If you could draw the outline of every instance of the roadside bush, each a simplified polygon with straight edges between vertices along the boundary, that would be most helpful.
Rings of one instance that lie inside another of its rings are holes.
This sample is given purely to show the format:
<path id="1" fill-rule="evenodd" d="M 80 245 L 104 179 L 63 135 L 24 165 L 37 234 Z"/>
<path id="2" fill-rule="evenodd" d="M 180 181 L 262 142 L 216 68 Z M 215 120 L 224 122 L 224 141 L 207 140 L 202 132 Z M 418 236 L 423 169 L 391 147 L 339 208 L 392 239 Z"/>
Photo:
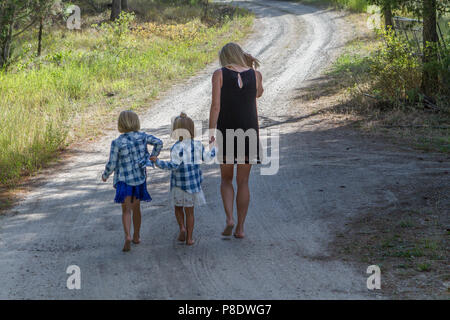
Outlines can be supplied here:
<path id="1" fill-rule="evenodd" d="M 421 76 L 422 69 L 421 58 L 414 54 L 410 44 L 401 38 L 396 36 L 392 30 L 379 30 L 379 37 L 383 40 L 383 44 L 374 53 L 370 58 L 370 73 L 373 84 L 373 91 L 375 95 L 389 102 L 394 106 L 402 106 L 406 102 L 413 102 L 417 100 L 420 92 Z"/>

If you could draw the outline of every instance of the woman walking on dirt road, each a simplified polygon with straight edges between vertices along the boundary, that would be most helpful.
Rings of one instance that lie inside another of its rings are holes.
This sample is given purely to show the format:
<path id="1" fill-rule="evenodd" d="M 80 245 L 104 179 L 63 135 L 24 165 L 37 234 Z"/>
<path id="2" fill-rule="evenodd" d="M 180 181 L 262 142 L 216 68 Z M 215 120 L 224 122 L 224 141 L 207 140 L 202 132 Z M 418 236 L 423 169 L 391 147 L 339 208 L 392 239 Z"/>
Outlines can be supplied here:
<path id="1" fill-rule="evenodd" d="M 212 77 L 212 99 L 209 122 L 210 133 L 216 128 L 216 135 L 212 134 L 210 138 L 210 143 L 217 142 L 221 174 L 221 194 L 226 215 L 226 226 L 221 235 L 231 236 L 234 226 L 233 210 L 235 193 L 233 186 L 234 167 L 237 166 L 236 175 L 237 192 L 236 196 L 237 218 L 237 224 L 234 234 L 235 238 L 244 238 L 244 224 L 248 209 L 250 198 L 250 193 L 248 183 L 252 164 L 260 162 L 259 149 L 259 130 L 256 99 L 263 95 L 262 74 L 255 69 L 259 66 L 259 61 L 250 54 L 245 52 L 238 44 L 228 43 L 219 51 L 219 58 L 222 68 L 215 71 Z M 239 144 L 240 137 L 245 143 Z"/>

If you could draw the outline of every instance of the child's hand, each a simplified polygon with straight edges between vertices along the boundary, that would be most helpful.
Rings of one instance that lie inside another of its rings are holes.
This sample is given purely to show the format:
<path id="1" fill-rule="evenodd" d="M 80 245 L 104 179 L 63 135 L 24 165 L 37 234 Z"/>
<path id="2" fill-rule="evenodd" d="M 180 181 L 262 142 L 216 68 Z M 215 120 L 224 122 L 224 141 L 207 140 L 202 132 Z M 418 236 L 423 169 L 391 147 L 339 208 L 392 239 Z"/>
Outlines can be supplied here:
<path id="1" fill-rule="evenodd" d="M 156 162 L 157 158 L 157 156 L 151 156 L 150 159 L 151 161 Z"/>
<path id="2" fill-rule="evenodd" d="M 108 180 L 106 178 L 102 176 L 102 181 L 105 182 Z"/>

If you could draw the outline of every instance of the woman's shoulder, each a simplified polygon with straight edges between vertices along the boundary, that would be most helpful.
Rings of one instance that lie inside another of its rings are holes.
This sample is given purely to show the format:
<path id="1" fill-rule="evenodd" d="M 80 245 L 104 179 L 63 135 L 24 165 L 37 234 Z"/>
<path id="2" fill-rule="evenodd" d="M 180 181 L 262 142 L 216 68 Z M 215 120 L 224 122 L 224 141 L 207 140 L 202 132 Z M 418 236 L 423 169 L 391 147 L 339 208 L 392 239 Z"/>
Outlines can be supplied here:
<path id="1" fill-rule="evenodd" d="M 213 79 L 219 77 L 223 76 L 222 75 L 222 72 L 224 68 L 218 68 L 220 69 L 216 69 L 213 73 Z"/>

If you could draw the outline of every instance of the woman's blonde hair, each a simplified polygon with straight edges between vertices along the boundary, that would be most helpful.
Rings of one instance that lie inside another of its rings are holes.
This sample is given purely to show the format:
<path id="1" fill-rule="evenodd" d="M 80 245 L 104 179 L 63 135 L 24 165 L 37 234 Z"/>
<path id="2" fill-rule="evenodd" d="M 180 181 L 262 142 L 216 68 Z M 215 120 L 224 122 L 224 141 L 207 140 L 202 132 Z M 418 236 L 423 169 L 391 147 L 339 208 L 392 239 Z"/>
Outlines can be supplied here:
<path id="1" fill-rule="evenodd" d="M 233 65 L 238 65 L 244 67 L 248 67 L 256 69 L 260 66 L 260 61 L 254 57 L 250 54 L 245 52 L 238 44 L 231 42 L 225 45 L 219 52 L 219 60 L 222 67 Z"/>
<path id="2" fill-rule="evenodd" d="M 193 139 L 195 135 L 195 129 L 193 120 L 189 117 L 183 112 L 181 112 L 179 116 L 178 116 L 173 120 L 172 131 L 172 137 L 177 140 L 182 141 L 183 139 L 184 138 L 189 139 Z"/>
<path id="3" fill-rule="evenodd" d="M 138 115 L 134 112 L 130 110 L 125 110 L 127 111 L 122 111 L 119 116 L 118 123 L 118 131 L 122 133 L 124 133 L 134 131 L 139 131 L 140 129 L 140 123 Z"/>

